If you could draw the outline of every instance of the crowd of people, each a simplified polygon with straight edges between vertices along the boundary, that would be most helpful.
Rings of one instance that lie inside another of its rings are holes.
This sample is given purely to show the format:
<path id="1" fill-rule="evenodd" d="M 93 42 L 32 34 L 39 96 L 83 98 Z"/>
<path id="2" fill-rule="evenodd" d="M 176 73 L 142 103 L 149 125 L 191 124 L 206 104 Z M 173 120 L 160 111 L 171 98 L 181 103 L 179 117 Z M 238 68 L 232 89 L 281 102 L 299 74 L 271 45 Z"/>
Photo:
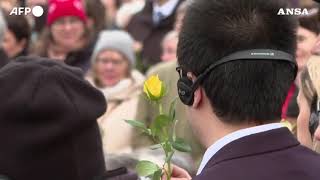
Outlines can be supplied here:
<path id="1" fill-rule="evenodd" d="M 151 159 L 161 164 L 164 158 L 163 152 L 150 150 L 153 140 L 123 121 L 136 119 L 150 125 L 158 113 L 158 108 L 149 102 L 143 94 L 144 80 L 153 75 L 157 75 L 166 83 L 167 93 L 163 100 L 165 112 L 169 111 L 171 100 L 178 96 L 182 99 L 176 104 L 177 136 L 186 139 L 192 148 L 192 153 L 176 153 L 173 158 L 173 180 L 197 179 L 201 180 L 218 179 L 233 179 L 241 176 L 250 168 L 258 170 L 246 179 L 290 179 L 283 165 L 301 163 L 290 170 L 294 172 L 299 167 L 302 171 L 293 178 L 316 180 L 320 175 L 315 169 L 320 168 L 320 159 L 316 153 L 320 153 L 320 127 L 318 128 L 320 113 L 320 47 L 320 4 L 309 0 L 223 0 L 37 0 L 0 0 L 0 7 L 0 132 L 0 178 L 17 179 L 72 179 L 76 180 L 101 179 L 138 179 L 135 166 L 139 160 Z M 256 49 L 269 49 L 284 52 L 285 59 L 296 63 L 296 69 L 283 62 L 271 61 L 245 61 L 225 62 L 209 69 L 218 60 L 235 52 Z M 40 17 L 29 15 L 9 15 L 14 7 L 42 7 L 45 13 Z M 278 16 L 275 9 L 284 7 L 307 8 L 308 15 Z M 273 168 L 268 172 L 260 172 L 259 163 L 265 164 L 265 168 Z M 255 143 L 266 140 L 274 143 L 263 142 L 259 148 Z M 287 128 L 295 138 L 288 135 L 283 126 Z M 301 159 L 294 159 L 294 154 L 301 155 Z M 234 149 L 247 151 L 244 155 Z M 278 164 L 274 165 L 272 159 L 277 159 Z M 238 159 L 234 164 L 228 161 Z M 255 154 L 265 154 L 262 158 Z M 240 166 L 251 162 L 248 166 Z"/>

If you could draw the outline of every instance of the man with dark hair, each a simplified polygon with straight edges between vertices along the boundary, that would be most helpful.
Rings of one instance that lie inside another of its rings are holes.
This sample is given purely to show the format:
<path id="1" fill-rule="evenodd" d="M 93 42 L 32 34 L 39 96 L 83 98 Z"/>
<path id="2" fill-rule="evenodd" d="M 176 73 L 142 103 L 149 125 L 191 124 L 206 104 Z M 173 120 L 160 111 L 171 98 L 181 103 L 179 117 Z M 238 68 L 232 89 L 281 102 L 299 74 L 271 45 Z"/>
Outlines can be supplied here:
<path id="1" fill-rule="evenodd" d="M 189 106 L 188 110 L 193 129 L 202 143 L 207 149 L 194 180 L 232 180 L 236 179 L 247 180 L 281 180 L 285 179 L 296 180 L 306 179 L 311 180 L 319 179 L 320 156 L 300 145 L 287 128 L 285 128 L 279 123 L 281 118 L 281 108 L 287 93 L 296 76 L 297 67 L 293 57 L 296 50 L 296 39 L 295 35 L 296 23 L 293 16 L 278 16 L 277 13 L 280 8 L 287 8 L 285 0 L 195 0 L 191 5 L 186 14 L 180 35 L 177 54 L 179 65 L 177 69 L 180 75 L 178 83 L 179 96 L 183 103 Z M 187 174 L 178 168 L 174 168 L 173 173 L 177 179 L 188 179 Z"/>

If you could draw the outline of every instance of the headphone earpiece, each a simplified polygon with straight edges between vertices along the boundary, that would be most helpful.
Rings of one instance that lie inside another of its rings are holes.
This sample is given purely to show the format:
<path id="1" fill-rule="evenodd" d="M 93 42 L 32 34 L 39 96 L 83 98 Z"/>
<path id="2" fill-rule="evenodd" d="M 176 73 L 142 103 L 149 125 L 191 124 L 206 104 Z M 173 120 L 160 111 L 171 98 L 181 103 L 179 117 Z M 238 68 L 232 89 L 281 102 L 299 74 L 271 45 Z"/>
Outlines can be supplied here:
<path id="1" fill-rule="evenodd" d="M 191 106 L 193 103 L 194 99 L 194 95 L 193 84 L 192 80 L 191 80 L 186 77 L 183 77 L 179 79 L 177 83 L 178 93 L 181 100 L 185 105 Z"/>

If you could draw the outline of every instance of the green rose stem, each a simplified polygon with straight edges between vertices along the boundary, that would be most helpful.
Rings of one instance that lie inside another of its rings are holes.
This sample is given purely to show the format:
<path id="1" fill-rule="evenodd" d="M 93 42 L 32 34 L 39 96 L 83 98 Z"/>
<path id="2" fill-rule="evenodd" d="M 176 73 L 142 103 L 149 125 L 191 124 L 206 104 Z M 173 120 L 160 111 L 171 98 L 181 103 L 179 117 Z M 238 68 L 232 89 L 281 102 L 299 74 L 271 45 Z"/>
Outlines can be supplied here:
<path id="1" fill-rule="evenodd" d="M 157 103 L 159 107 L 159 113 L 162 114 L 163 114 L 163 106 L 162 105 L 158 100 Z"/>
<path id="2" fill-rule="evenodd" d="M 163 169 L 166 175 L 167 179 L 168 180 L 172 179 L 171 178 L 171 173 L 172 175 L 171 168 L 171 160 L 172 156 L 170 157 L 169 158 L 170 154 L 170 153 L 174 154 L 172 153 L 174 152 L 167 152 L 165 149 L 164 145 L 167 145 L 169 143 L 167 138 L 165 144 L 161 144 L 161 146 L 163 150 L 165 153 L 165 157 L 166 161 L 163 165 Z M 157 101 L 157 102 L 159 109 L 159 113 L 160 115 L 163 114 L 163 107 L 161 102 L 159 101 Z M 167 164 L 168 169 L 168 171 L 165 167 Z M 168 134 L 167 132 L 164 133 Z"/>

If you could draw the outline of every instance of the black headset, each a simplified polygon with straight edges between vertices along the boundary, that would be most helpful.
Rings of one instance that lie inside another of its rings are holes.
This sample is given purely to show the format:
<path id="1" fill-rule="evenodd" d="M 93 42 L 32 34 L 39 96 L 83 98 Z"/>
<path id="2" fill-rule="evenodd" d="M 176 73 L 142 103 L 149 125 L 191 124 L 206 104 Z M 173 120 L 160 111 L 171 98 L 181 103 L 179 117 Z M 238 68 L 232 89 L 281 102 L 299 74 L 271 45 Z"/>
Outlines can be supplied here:
<path id="1" fill-rule="evenodd" d="M 177 83 L 177 87 L 179 96 L 182 102 L 186 105 L 191 106 L 194 101 L 194 93 L 196 89 L 197 89 L 199 85 L 207 75 L 209 73 L 215 68 L 223 64 L 234 61 L 243 60 L 254 60 L 252 61 L 262 60 L 281 61 L 290 63 L 294 69 L 294 77 L 296 77 L 298 68 L 293 56 L 285 52 L 276 50 L 268 49 L 253 49 L 251 50 L 238 51 L 222 58 L 211 65 L 200 74 L 194 82 L 185 75 L 183 75 L 182 68 L 178 66 L 176 69 L 179 73 L 180 77 Z"/>

